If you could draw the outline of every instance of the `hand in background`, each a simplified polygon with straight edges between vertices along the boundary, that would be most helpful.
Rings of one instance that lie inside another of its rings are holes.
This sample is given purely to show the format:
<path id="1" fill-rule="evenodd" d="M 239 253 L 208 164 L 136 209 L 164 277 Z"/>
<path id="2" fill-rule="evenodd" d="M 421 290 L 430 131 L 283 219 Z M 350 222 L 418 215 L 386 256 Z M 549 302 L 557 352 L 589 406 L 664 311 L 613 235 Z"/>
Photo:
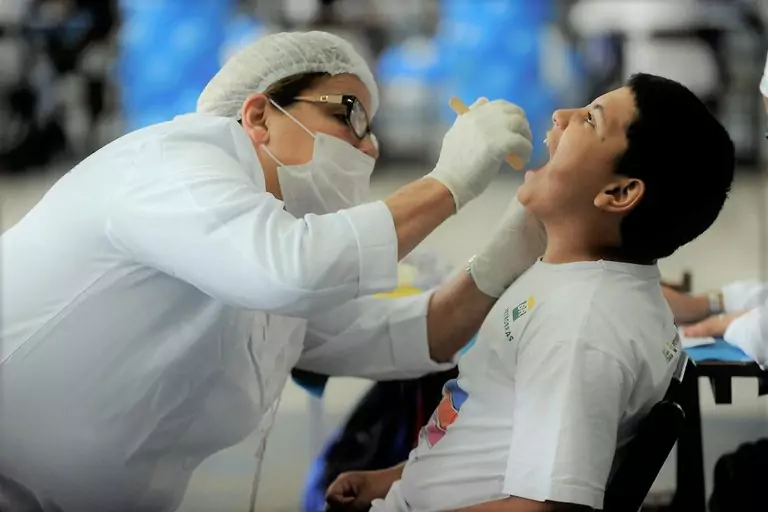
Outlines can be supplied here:
<path id="1" fill-rule="evenodd" d="M 684 334 L 689 337 L 711 337 L 718 338 L 722 337 L 732 322 L 748 312 L 747 310 L 727 314 L 723 314 L 711 316 L 699 322 L 684 328 Z"/>

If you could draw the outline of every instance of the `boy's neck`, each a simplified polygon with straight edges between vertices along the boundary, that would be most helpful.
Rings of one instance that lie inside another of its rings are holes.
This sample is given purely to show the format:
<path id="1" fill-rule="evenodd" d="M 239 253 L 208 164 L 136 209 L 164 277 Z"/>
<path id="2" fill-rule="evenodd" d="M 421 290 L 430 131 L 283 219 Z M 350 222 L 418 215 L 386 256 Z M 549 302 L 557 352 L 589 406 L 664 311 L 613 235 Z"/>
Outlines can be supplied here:
<path id="1" fill-rule="evenodd" d="M 638 264 L 650 264 L 654 262 L 634 261 L 622 255 L 615 246 L 619 245 L 606 238 L 605 233 L 609 230 L 605 227 L 597 227 L 585 228 L 571 223 L 559 226 L 546 225 L 547 237 L 547 248 L 541 261 L 554 264 L 604 260 Z"/>
<path id="2" fill-rule="evenodd" d="M 569 263 L 584 261 L 596 261 L 604 259 L 603 255 L 598 251 L 586 244 L 569 243 L 565 240 L 549 238 L 546 250 L 542 258 L 542 262 L 554 264 Z"/>

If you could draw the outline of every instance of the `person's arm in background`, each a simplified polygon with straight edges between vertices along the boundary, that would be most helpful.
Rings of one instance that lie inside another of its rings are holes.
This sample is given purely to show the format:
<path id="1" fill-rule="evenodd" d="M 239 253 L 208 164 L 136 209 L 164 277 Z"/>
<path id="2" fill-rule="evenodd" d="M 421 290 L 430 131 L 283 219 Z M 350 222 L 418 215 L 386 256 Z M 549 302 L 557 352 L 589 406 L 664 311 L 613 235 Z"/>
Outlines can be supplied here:
<path id="1" fill-rule="evenodd" d="M 677 323 L 683 325 L 688 324 L 702 320 L 710 315 L 710 298 L 706 295 L 691 295 L 678 291 L 664 285 L 662 288 L 664 296 L 668 303 Z"/>
<path id="2" fill-rule="evenodd" d="M 666 286 L 662 287 L 665 298 L 668 302 L 677 322 L 683 325 L 696 323 L 720 314 L 737 315 L 760 305 L 768 299 L 768 284 L 757 280 L 743 280 L 731 283 L 725 286 L 719 291 L 715 291 L 709 294 L 701 294 L 695 295 L 683 293 Z"/>
<path id="3" fill-rule="evenodd" d="M 688 324 L 684 330 L 685 336 L 696 337 L 723 337 L 727 329 L 732 323 L 752 310 L 768 302 L 768 284 L 757 280 L 745 280 L 733 282 L 727 285 L 713 296 L 707 295 L 692 296 L 665 289 L 665 296 L 669 302 L 678 323 Z M 712 302 L 717 303 L 714 307 Z"/>

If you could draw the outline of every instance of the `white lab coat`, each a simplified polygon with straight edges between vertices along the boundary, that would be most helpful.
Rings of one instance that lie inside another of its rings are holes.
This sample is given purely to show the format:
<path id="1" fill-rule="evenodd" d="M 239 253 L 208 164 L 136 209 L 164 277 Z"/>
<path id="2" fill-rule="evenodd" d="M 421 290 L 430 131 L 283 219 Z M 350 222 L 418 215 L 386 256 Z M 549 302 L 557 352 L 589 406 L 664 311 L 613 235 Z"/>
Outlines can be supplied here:
<path id="1" fill-rule="evenodd" d="M 240 442 L 258 426 L 265 437 L 278 399 L 292 366 L 328 374 L 386 379 L 415 376 L 449 367 L 431 362 L 426 341 L 427 294 L 399 300 L 371 298 L 370 294 L 395 288 L 397 281 L 396 236 L 391 216 L 384 203 L 376 202 L 331 215 L 294 219 L 266 189 L 254 147 L 237 123 L 228 119 L 191 115 L 127 135 L 92 155 L 59 181 L 21 222 L 0 237 L 0 291 L 0 472 L 58 503 L 66 511 L 170 511 L 178 508 L 193 470 L 209 455 Z"/>
<path id="2" fill-rule="evenodd" d="M 740 348 L 761 366 L 767 369 L 768 365 L 768 283 L 755 280 L 736 281 L 722 288 L 725 313 L 732 313 L 737 311 L 750 310 L 748 313 L 734 320 L 725 331 L 723 338 L 728 342 Z"/>

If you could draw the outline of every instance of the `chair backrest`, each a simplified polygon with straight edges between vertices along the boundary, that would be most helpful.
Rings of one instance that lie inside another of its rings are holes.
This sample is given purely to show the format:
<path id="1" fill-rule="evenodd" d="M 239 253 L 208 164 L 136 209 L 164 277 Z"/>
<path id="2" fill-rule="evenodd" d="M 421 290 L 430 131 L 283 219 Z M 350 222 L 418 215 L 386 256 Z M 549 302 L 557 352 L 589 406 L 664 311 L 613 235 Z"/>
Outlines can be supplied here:
<path id="1" fill-rule="evenodd" d="M 694 372 L 688 371 L 693 364 L 684 351 L 680 357 L 669 389 L 663 401 L 657 403 L 640 423 L 635 436 L 624 448 L 623 456 L 606 488 L 603 508 L 604 512 L 636 512 L 640 509 L 652 485 L 683 430 L 685 419 L 684 411 L 677 402 L 677 391 L 686 374 L 695 379 Z"/>

